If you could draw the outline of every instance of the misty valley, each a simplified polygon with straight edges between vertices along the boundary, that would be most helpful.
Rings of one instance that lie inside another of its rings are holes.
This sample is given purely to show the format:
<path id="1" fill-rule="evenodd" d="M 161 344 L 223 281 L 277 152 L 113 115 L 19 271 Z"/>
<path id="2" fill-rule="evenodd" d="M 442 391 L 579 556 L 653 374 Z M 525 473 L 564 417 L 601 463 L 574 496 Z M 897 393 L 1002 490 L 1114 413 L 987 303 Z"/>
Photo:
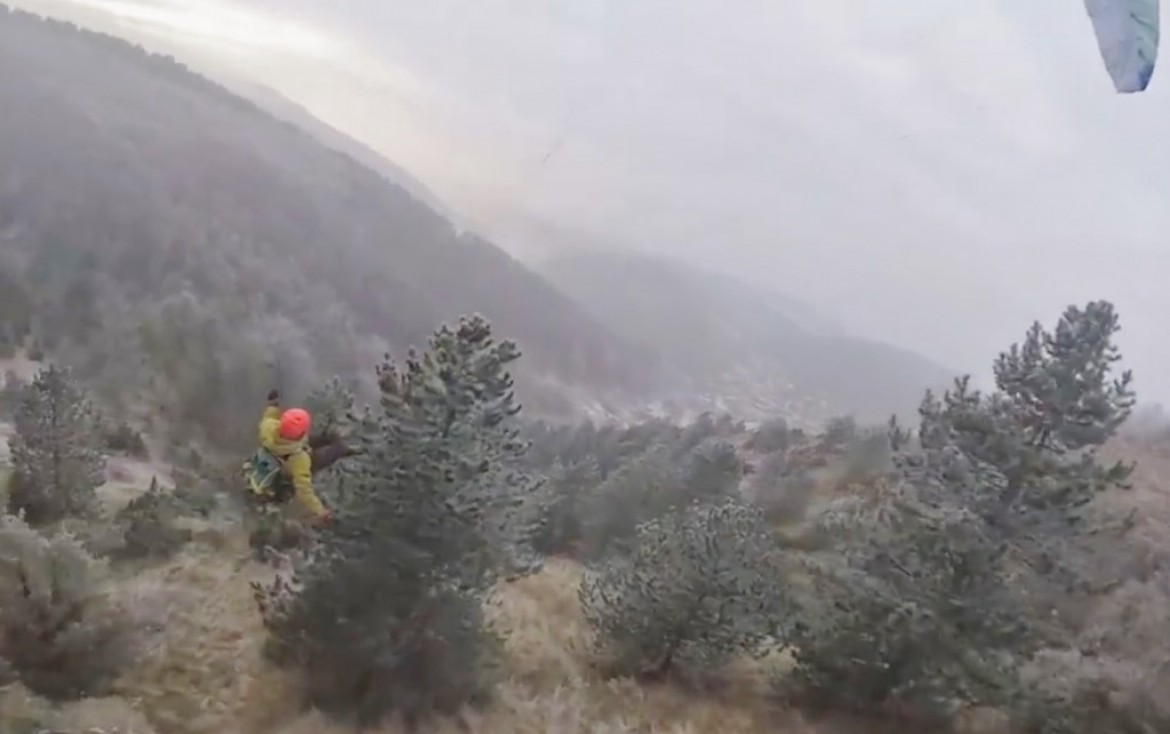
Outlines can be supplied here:
<path id="1" fill-rule="evenodd" d="M 0 734 L 341 734 L 349 732 L 613 733 L 904 732 L 975 734 L 1091 734 L 1170 731 L 1167 617 L 1170 613 L 1170 424 L 1129 367 L 1128 312 L 1107 288 L 1049 304 L 976 363 L 953 368 L 831 310 L 734 272 L 661 251 L 605 246 L 561 247 L 523 258 L 469 224 L 440 189 L 270 86 L 220 78 L 132 41 L 70 21 L 46 1 L 45 16 L 0 5 Z M 200 3 L 129 3 L 139 24 Z"/>

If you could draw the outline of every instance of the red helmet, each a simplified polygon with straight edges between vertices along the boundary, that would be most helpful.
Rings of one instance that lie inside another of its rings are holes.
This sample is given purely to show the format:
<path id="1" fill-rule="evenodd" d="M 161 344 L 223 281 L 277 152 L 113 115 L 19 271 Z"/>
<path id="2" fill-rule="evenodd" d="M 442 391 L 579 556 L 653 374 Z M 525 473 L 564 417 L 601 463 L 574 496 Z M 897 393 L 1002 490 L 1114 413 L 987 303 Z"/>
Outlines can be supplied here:
<path id="1" fill-rule="evenodd" d="M 309 430 L 311 422 L 310 415 L 306 410 L 299 408 L 290 408 L 282 413 L 279 426 L 279 434 L 282 439 L 293 441 L 299 440 L 305 437 Z"/>

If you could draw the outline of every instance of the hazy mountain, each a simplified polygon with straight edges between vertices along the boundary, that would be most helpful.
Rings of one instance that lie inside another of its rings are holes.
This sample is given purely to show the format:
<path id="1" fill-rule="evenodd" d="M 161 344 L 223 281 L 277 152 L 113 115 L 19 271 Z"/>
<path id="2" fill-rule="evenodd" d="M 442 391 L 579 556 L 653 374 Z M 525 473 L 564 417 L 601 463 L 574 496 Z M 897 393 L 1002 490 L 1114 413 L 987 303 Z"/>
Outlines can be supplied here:
<path id="1" fill-rule="evenodd" d="M 952 372 L 922 356 L 878 341 L 849 335 L 806 304 L 732 278 L 652 256 L 579 250 L 550 257 L 538 269 L 617 332 L 653 347 L 666 363 L 686 373 L 695 389 L 716 405 L 729 405 L 742 415 L 787 412 L 812 421 L 848 411 L 875 421 L 892 413 L 913 414 L 927 386 L 948 385 Z"/>
<path id="2" fill-rule="evenodd" d="M 305 380 L 336 371 L 369 373 L 380 351 L 423 344 L 435 327 L 464 313 L 481 312 L 492 320 L 501 336 L 517 339 L 525 353 L 518 387 L 529 401 L 563 409 L 565 394 L 575 400 L 617 394 L 623 403 L 661 384 L 653 356 L 618 337 L 543 279 L 488 241 L 457 233 L 450 223 L 385 177 L 165 57 L 151 55 L 118 39 L 21 13 L 0 12 L 0 281 L 15 283 L 1 295 L 18 306 L 0 314 L 0 333 L 31 328 L 36 337 L 83 355 L 115 382 L 131 384 L 131 375 L 113 371 L 131 347 L 149 352 L 144 359 L 167 376 L 188 372 L 187 401 L 210 420 L 226 405 L 252 399 L 267 379 L 252 368 L 266 359 Z M 179 389 L 141 378 L 160 394 Z"/>
<path id="3" fill-rule="evenodd" d="M 368 146 L 324 122 L 302 106 L 267 86 L 242 81 L 221 80 L 230 90 L 251 101 L 277 118 L 294 125 L 311 135 L 328 147 L 350 157 L 382 175 L 456 225 L 460 224 L 459 219 L 452 209 L 436 194 L 407 170 L 388 160 Z"/>

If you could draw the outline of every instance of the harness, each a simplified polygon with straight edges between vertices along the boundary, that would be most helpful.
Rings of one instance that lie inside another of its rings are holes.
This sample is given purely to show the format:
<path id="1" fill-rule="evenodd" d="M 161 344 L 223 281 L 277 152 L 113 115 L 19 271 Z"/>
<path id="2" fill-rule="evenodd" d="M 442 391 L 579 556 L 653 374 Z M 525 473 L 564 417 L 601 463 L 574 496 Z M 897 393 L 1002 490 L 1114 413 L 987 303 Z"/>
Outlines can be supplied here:
<path id="1" fill-rule="evenodd" d="M 292 483 L 289 479 L 285 461 L 265 448 L 261 446 L 242 466 L 244 478 L 248 489 L 255 498 L 261 501 L 282 503 L 290 499 L 295 493 Z"/>

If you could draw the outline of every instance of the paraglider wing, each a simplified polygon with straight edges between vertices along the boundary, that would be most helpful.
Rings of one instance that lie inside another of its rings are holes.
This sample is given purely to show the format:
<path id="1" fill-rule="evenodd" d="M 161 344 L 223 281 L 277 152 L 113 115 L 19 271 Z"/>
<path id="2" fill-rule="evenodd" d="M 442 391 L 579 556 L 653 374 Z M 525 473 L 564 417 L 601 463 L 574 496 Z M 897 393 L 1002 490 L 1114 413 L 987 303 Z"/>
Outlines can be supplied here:
<path id="1" fill-rule="evenodd" d="M 1086 9 L 1093 25 L 1102 58 L 1117 91 L 1123 93 L 1141 92 L 1147 88 L 1155 66 L 1159 41 L 1159 0 L 1085 0 Z"/>

